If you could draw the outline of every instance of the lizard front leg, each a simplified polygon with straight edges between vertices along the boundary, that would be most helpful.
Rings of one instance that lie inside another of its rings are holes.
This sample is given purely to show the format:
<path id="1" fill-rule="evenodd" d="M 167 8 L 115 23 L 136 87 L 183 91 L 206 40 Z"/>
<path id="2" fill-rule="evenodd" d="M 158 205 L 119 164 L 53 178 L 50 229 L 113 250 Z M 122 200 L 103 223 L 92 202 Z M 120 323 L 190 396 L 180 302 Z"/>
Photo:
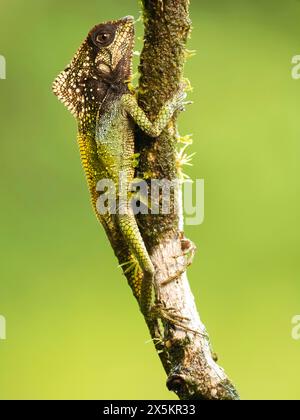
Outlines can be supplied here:
<path id="1" fill-rule="evenodd" d="M 183 91 L 180 91 L 170 100 L 163 106 L 156 119 L 152 123 L 149 119 L 143 110 L 140 108 L 134 95 L 130 94 L 123 95 L 122 100 L 122 104 L 124 108 L 127 113 L 134 121 L 138 125 L 140 129 L 148 135 L 154 138 L 160 136 L 160 135 L 170 121 L 175 112 L 179 110 L 183 110 L 187 104 L 192 102 L 185 102 L 187 94 Z"/>

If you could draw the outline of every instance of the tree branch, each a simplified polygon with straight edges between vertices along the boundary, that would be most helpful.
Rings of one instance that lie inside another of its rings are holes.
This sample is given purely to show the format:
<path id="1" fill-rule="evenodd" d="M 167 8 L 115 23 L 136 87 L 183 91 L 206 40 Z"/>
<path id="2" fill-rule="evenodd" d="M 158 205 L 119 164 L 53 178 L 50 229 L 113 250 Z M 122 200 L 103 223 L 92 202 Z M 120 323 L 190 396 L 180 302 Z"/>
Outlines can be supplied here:
<path id="1" fill-rule="evenodd" d="M 175 308 L 177 313 L 190 320 L 186 323 L 189 332 L 169 322 L 164 322 L 162 332 L 159 324 L 149 325 L 150 332 L 168 377 L 167 384 L 169 390 L 176 392 L 180 399 L 197 399 L 234 400 L 239 398 L 237 392 L 221 367 L 214 361 L 208 336 L 205 327 L 200 319 L 188 281 L 186 274 L 177 275 L 185 270 L 186 259 L 183 255 L 182 246 L 183 231 L 182 200 L 176 200 L 173 193 L 174 213 L 167 215 L 149 215 L 139 216 L 140 229 L 156 270 L 155 283 L 156 299 L 167 308 Z M 140 71 L 139 102 L 150 118 L 154 118 L 164 103 L 178 91 L 183 78 L 183 72 L 186 54 L 185 46 L 190 32 L 189 7 L 189 0 L 142 0 L 145 29 L 144 46 L 141 58 Z M 175 180 L 178 176 L 176 161 L 177 131 L 175 117 L 173 122 L 157 140 L 153 141 L 140 132 L 137 133 L 137 148 L 140 153 L 140 163 L 136 174 L 143 178 Z M 162 284 L 171 276 L 177 276 L 177 280 L 164 285 Z"/>

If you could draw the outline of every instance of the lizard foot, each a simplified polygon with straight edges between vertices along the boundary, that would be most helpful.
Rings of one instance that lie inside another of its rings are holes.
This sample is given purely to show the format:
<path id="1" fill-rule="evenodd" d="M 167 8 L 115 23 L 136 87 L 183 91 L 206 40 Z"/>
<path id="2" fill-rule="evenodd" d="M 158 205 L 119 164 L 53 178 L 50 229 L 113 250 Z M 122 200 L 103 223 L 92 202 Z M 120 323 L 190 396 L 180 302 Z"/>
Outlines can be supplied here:
<path id="1" fill-rule="evenodd" d="M 166 321 L 178 327 L 187 332 L 191 332 L 193 333 L 203 335 L 198 331 L 194 330 L 188 327 L 185 323 L 189 321 L 190 321 L 190 319 L 181 315 L 179 315 L 177 309 L 171 307 L 167 308 L 162 305 L 161 303 L 158 303 L 153 306 L 152 307 L 150 311 L 149 318 L 152 320 L 160 318 L 162 321 Z"/>

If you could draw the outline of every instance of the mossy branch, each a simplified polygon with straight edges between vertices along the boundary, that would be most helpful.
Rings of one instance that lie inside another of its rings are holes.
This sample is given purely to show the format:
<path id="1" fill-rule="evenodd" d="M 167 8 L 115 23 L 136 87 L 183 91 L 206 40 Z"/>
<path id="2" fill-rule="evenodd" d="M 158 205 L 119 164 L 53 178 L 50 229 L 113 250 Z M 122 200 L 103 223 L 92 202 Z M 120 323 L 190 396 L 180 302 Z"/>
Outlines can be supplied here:
<path id="1" fill-rule="evenodd" d="M 196 399 L 233 400 L 238 399 L 238 394 L 223 370 L 215 362 L 206 330 L 199 317 L 186 274 L 178 275 L 180 271 L 185 271 L 185 258 L 178 258 L 182 253 L 183 222 L 182 217 L 182 203 L 173 197 L 174 213 L 166 215 L 144 215 L 139 217 L 140 229 L 156 270 L 155 284 L 156 298 L 166 307 L 175 308 L 178 314 L 189 319 L 186 327 L 199 333 L 188 332 L 165 321 L 162 332 L 158 324 L 149 326 L 151 334 L 168 377 L 167 385 L 170 390 L 176 392 L 180 399 Z M 183 79 L 183 73 L 186 56 L 186 45 L 191 29 L 191 23 L 189 17 L 189 0 L 143 0 L 142 4 L 145 28 L 144 47 L 141 55 L 139 93 L 139 102 L 150 118 L 154 118 L 164 103 L 178 91 Z M 140 154 L 140 161 L 137 171 L 137 175 L 151 174 L 151 178 L 173 180 L 178 177 L 176 162 L 177 132 L 176 117 L 173 122 L 157 140 L 153 141 L 140 132 L 137 133 L 137 150 Z M 164 281 L 174 274 L 178 279 L 164 286 Z"/>

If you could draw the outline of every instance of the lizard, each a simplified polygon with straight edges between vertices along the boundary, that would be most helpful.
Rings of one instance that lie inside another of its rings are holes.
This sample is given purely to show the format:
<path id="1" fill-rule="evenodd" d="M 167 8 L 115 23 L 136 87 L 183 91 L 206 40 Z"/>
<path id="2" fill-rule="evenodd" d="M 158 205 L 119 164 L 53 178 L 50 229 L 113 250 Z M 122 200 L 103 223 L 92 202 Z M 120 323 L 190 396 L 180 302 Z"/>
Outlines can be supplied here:
<path id="1" fill-rule="evenodd" d="M 157 308 L 153 303 L 153 285 L 155 270 L 131 208 L 127 187 L 124 192 L 120 187 L 120 171 L 125 175 L 125 181 L 129 186 L 134 179 L 135 171 L 133 160 L 135 153 L 135 124 L 150 137 L 155 138 L 165 129 L 176 111 L 184 110 L 186 94 L 182 88 L 164 105 L 154 121 L 150 121 L 145 113 L 139 106 L 135 94 L 130 87 L 133 66 L 132 62 L 135 33 L 133 16 L 128 16 L 121 19 L 102 23 L 92 28 L 71 62 L 58 76 L 53 83 L 53 92 L 75 117 L 78 124 L 78 141 L 82 163 L 86 176 L 93 206 L 97 216 L 107 232 L 114 235 L 118 240 L 120 234 L 126 245 L 123 254 L 127 256 L 123 266 L 128 265 L 127 272 L 130 284 L 139 303 L 141 311 L 146 319 L 161 318 L 173 320 L 177 317 Z M 117 193 L 117 214 L 100 214 L 97 210 L 97 202 L 99 195 L 97 184 L 100 179 L 112 179 Z"/>

